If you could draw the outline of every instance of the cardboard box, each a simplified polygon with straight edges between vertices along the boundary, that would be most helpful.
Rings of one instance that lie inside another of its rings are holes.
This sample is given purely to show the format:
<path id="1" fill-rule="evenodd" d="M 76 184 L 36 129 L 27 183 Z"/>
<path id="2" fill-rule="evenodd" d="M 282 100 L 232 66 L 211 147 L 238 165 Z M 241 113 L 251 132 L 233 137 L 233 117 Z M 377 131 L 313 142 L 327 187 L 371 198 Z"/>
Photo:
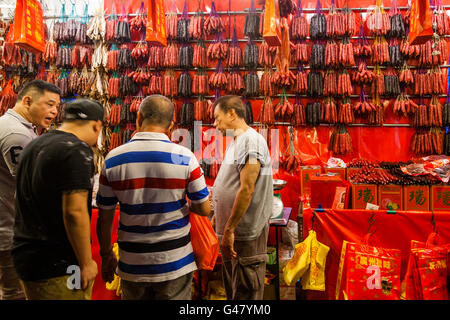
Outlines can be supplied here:
<path id="1" fill-rule="evenodd" d="M 432 186 L 431 187 L 431 210 L 434 211 L 450 211 L 450 186 L 448 185 L 434 185 Z"/>
<path id="2" fill-rule="evenodd" d="M 378 186 L 373 184 L 355 184 L 351 183 L 352 205 L 352 209 L 365 209 L 368 202 L 377 205 L 379 204 L 378 197 Z"/>
<path id="3" fill-rule="evenodd" d="M 403 210 L 403 185 L 398 185 L 389 184 L 387 185 L 378 185 L 379 191 L 379 200 L 380 210 L 395 210 L 393 211 Z"/>
<path id="4" fill-rule="evenodd" d="M 338 173 L 343 180 L 347 180 L 346 169 L 347 168 L 331 168 L 325 167 L 325 173 L 331 172 L 332 173 Z"/>
<path id="5" fill-rule="evenodd" d="M 311 193 L 311 180 L 310 180 L 313 175 L 320 174 L 321 170 L 321 166 L 302 166 L 300 172 L 300 180 L 301 184 L 300 186 L 301 194 L 304 195 L 310 195 Z"/>
<path id="6" fill-rule="evenodd" d="M 331 208 L 333 203 L 334 197 L 335 192 L 337 187 L 343 186 L 343 179 L 340 175 L 334 176 L 323 175 L 317 176 L 310 176 L 311 184 L 311 197 L 310 204 L 312 208 L 318 208 L 319 203 L 323 208 Z"/>
<path id="7" fill-rule="evenodd" d="M 430 187 L 427 185 L 409 185 L 404 187 L 403 195 L 403 205 L 405 211 L 430 211 Z"/>

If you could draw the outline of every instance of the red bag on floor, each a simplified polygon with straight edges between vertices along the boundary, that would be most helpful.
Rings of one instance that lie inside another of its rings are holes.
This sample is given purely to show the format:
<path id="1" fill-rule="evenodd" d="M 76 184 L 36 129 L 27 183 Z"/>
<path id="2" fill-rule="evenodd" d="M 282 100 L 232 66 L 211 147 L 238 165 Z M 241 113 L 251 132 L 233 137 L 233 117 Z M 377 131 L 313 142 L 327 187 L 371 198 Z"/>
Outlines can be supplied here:
<path id="1" fill-rule="evenodd" d="M 191 228 L 190 232 L 191 236 L 191 243 L 193 248 L 195 261 L 199 270 L 213 270 L 219 253 L 219 242 L 210 220 L 205 216 L 200 216 L 190 212 L 190 220 Z"/>
<path id="2" fill-rule="evenodd" d="M 341 252 L 336 289 L 336 300 L 396 300 L 400 299 L 400 279 L 401 257 L 401 251 L 396 249 L 389 249 L 371 246 L 368 243 L 368 234 L 364 239 L 362 243 L 352 243 L 344 240 Z"/>
<path id="3" fill-rule="evenodd" d="M 426 243 L 413 240 L 411 242 L 411 250 L 406 273 L 405 278 L 402 283 L 402 299 L 409 300 L 448 300 L 447 284 L 449 251 L 450 245 L 438 245 L 438 238 L 436 233 L 432 233 L 428 238 Z"/>
<path id="4" fill-rule="evenodd" d="M 14 33 L 13 35 L 14 43 L 25 50 L 32 52 L 36 54 L 45 52 L 45 43 L 43 21 L 43 13 L 41 4 L 36 0 L 17 0 L 14 21 Z"/>

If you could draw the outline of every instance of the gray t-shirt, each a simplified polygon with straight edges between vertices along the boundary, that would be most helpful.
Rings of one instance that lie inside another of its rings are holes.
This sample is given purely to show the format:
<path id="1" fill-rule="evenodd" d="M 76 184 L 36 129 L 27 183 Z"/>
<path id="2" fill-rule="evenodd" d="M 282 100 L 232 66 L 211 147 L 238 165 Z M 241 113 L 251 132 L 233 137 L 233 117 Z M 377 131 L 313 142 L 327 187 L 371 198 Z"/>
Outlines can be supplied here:
<path id="1" fill-rule="evenodd" d="M 227 148 L 224 160 L 214 183 L 213 198 L 216 221 L 216 232 L 219 237 L 223 236 L 224 228 L 231 214 L 236 195 L 240 187 L 240 172 L 248 160 L 252 161 L 258 160 L 261 164 L 260 172 L 256 182 L 254 193 L 249 207 L 235 229 L 235 240 L 254 240 L 259 236 L 265 225 L 267 225 L 272 212 L 273 190 L 272 165 L 267 143 L 263 137 L 253 129 L 249 128 L 230 143 Z"/>
<path id="2" fill-rule="evenodd" d="M 4 115 L 0 117 L 0 208 L 0 251 L 5 250 L 10 250 L 12 247 L 13 231 L 15 211 L 14 206 L 15 180 L 16 169 L 20 154 L 24 147 L 37 136 L 34 130 L 34 126 L 13 110 L 9 109 Z"/>

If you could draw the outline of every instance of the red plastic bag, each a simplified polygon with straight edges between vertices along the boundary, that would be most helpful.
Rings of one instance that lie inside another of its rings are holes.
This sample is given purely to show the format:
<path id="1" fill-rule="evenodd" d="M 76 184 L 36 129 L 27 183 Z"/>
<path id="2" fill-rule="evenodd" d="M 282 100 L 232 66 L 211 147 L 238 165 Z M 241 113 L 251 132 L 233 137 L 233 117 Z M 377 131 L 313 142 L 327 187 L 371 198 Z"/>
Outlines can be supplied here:
<path id="1" fill-rule="evenodd" d="M 14 21 L 14 33 L 13 35 L 14 43 L 25 50 L 32 52 L 36 54 L 45 52 L 45 39 L 43 23 L 43 13 L 41 4 L 36 0 L 17 0 Z"/>
<path id="2" fill-rule="evenodd" d="M 438 238 L 436 233 L 432 233 L 428 238 L 426 243 L 413 240 L 411 242 L 411 251 L 405 278 L 402 283 L 402 299 L 409 300 L 448 300 L 447 281 L 448 271 L 449 245 L 438 245 Z"/>
<path id="3" fill-rule="evenodd" d="M 164 0 L 149 0 L 147 4 L 148 11 L 147 14 L 146 37 L 146 41 L 152 44 L 167 46 L 166 26 L 165 19 Z"/>
<path id="4" fill-rule="evenodd" d="M 432 23 L 432 13 L 430 8 L 430 4 L 428 0 L 412 0 L 411 7 L 410 25 L 409 42 L 411 45 L 415 45 L 422 44 L 431 39 L 433 34 Z"/>
<path id="5" fill-rule="evenodd" d="M 368 235 L 362 243 L 353 243 L 345 241 L 343 243 L 340 260 L 336 290 L 336 299 L 355 300 L 396 300 L 400 299 L 400 283 L 401 251 L 396 249 L 387 249 L 368 245 Z"/>
<path id="6" fill-rule="evenodd" d="M 208 217 L 202 216 L 192 213 L 190 213 L 190 220 L 191 228 L 190 232 L 191 236 L 191 243 L 193 248 L 195 261 L 199 270 L 213 270 L 219 253 L 219 242 L 216 234 Z"/>

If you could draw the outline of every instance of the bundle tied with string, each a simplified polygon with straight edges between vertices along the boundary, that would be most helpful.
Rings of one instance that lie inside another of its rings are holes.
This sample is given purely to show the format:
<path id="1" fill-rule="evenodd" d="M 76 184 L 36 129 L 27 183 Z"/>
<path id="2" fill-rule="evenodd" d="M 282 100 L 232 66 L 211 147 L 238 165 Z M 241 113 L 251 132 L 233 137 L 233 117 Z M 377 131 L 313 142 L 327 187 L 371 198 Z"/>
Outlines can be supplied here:
<path id="1" fill-rule="evenodd" d="M 190 41 L 189 27 L 190 21 L 188 14 L 187 5 L 187 1 L 185 0 L 185 2 L 182 15 L 180 17 L 177 22 L 177 38 L 179 42 L 186 42 Z"/>
<path id="2" fill-rule="evenodd" d="M 315 13 L 311 19 L 310 24 L 310 33 L 309 33 L 311 40 L 325 39 L 326 35 L 327 28 L 326 23 L 326 17 L 322 12 L 320 0 L 317 0 L 316 9 Z"/>
<path id="3" fill-rule="evenodd" d="M 251 6 L 248 13 L 247 13 L 245 17 L 244 30 L 244 35 L 247 36 L 252 39 L 256 39 L 260 37 L 261 36 L 259 31 L 260 23 L 260 17 L 256 12 L 255 3 L 254 5 L 254 0 L 251 0 Z"/>
<path id="4" fill-rule="evenodd" d="M 290 32 L 290 38 L 294 40 L 303 40 L 307 38 L 308 32 L 308 23 L 306 17 L 303 13 L 302 2 L 301 0 L 298 0 L 297 9 L 296 13 L 295 14 L 291 23 Z"/>

